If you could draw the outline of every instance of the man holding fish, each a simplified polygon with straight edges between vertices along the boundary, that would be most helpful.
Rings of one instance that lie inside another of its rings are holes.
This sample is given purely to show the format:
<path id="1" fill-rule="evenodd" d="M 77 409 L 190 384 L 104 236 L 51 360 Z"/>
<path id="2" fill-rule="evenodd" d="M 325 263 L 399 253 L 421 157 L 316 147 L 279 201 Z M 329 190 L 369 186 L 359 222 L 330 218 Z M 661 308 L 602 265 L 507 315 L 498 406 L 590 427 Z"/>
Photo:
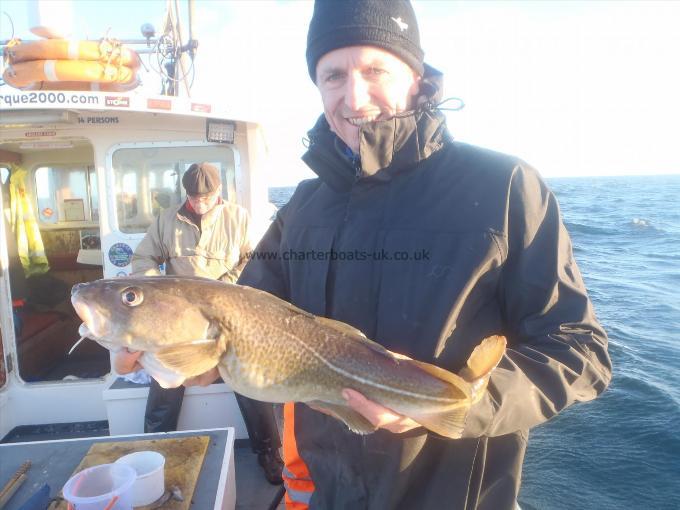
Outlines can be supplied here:
<path id="1" fill-rule="evenodd" d="M 454 371 L 460 371 L 481 339 L 497 333 L 507 337 L 507 352 L 491 376 L 485 395 L 468 410 L 461 439 L 447 439 L 422 427 L 422 422 L 369 400 L 350 388 L 343 393 L 349 406 L 380 430 L 365 437 L 355 435 L 340 422 L 303 404 L 286 404 L 284 431 L 284 477 L 290 506 L 324 508 L 513 509 L 518 494 L 528 429 L 547 420 L 572 403 L 593 399 L 606 388 L 612 375 L 606 334 L 597 321 L 572 253 L 570 239 L 560 219 L 557 201 L 534 169 L 520 159 L 452 141 L 437 105 L 442 101 L 442 74 L 423 62 L 416 17 L 408 1 L 317 1 L 309 28 L 306 53 L 309 74 L 320 92 L 324 113 L 308 135 L 309 147 L 303 158 L 319 178 L 301 183 L 255 251 L 264 253 L 315 252 L 332 254 L 325 260 L 274 260 L 256 256 L 245 269 L 238 283 L 265 290 L 307 311 L 348 323 L 390 350 Z M 385 251 L 394 260 L 341 260 L 331 255 L 356 251 Z M 395 254 L 428 251 L 430 260 L 396 260 Z"/>
<path id="2" fill-rule="evenodd" d="M 284 479 L 288 509 L 512 509 L 516 504 L 529 429 L 548 420 L 572 403 L 592 400 L 606 388 L 612 376 L 606 334 L 597 321 L 573 255 L 555 197 L 532 167 L 521 159 L 453 141 L 437 106 L 442 98 L 442 74 L 424 63 L 415 14 L 408 0 L 317 0 L 307 36 L 308 73 L 320 92 L 324 113 L 309 134 L 309 148 L 303 159 L 319 177 L 300 184 L 288 204 L 280 209 L 235 286 L 196 278 L 104 280 L 74 287 L 72 300 L 91 337 L 104 345 L 117 341 L 148 352 L 150 361 L 172 371 L 166 379 L 221 376 L 239 393 L 265 401 L 284 404 Z M 168 311 L 151 319 L 146 309 L 162 301 Z"/>

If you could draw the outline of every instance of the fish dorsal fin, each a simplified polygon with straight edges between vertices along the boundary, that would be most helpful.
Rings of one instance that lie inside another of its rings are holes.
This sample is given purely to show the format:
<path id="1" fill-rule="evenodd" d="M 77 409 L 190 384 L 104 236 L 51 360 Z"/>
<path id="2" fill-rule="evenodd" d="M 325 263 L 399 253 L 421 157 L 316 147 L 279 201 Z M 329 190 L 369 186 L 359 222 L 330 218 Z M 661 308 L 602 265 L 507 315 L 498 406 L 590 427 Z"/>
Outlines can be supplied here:
<path id="1" fill-rule="evenodd" d="M 321 401 L 311 401 L 306 403 L 311 408 L 321 412 L 324 412 L 345 423 L 351 431 L 360 434 L 370 434 L 376 430 L 374 425 L 359 413 L 346 406 L 333 404 Z"/>
<path id="2" fill-rule="evenodd" d="M 436 413 L 414 416 L 412 416 L 412 419 L 435 433 L 448 438 L 457 439 L 461 437 L 464 428 L 466 417 L 470 406 L 469 402 L 460 406 L 440 413 Z"/>
<path id="3" fill-rule="evenodd" d="M 324 326 L 332 329 L 352 339 L 368 343 L 375 350 L 384 354 L 388 352 L 383 346 L 367 338 L 363 332 L 356 328 L 343 322 L 329 318 L 318 316 L 304 310 L 290 303 L 264 291 L 249 287 L 241 286 L 247 288 L 250 293 L 263 297 L 270 300 L 274 300 L 278 302 L 280 306 L 295 314 L 306 318 L 311 319 Z"/>
<path id="4" fill-rule="evenodd" d="M 471 383 L 478 379 L 488 376 L 492 370 L 496 367 L 502 358 L 505 352 L 507 342 L 505 336 L 495 335 L 486 338 L 478 345 L 474 349 L 467 362 L 467 366 L 460 371 L 460 375 L 467 381 Z"/>
<path id="5" fill-rule="evenodd" d="M 203 339 L 175 345 L 163 348 L 153 353 L 158 361 L 166 367 L 180 374 L 186 378 L 193 377 L 204 373 L 216 366 L 220 359 L 224 348 L 220 346 L 221 342 L 217 339 Z"/>
<path id="6" fill-rule="evenodd" d="M 301 315 L 310 318 L 315 318 L 316 316 L 296 306 L 291 303 L 280 298 L 263 290 L 243 285 L 233 284 L 228 285 L 234 285 L 243 289 L 246 291 L 246 295 L 251 295 L 258 299 L 262 299 L 274 302 L 280 306 L 297 315 Z"/>
<path id="7" fill-rule="evenodd" d="M 405 355 L 392 351 L 388 351 L 392 356 L 400 360 L 413 361 L 415 361 L 413 359 Z"/>
<path id="8" fill-rule="evenodd" d="M 405 359 L 410 360 L 410 358 L 393 353 L 380 344 L 367 338 L 365 334 L 356 328 L 348 324 L 329 318 L 314 316 L 315 320 L 324 326 L 329 327 L 342 334 L 349 339 L 359 342 L 379 354 L 399 359 Z"/>
<path id="9" fill-rule="evenodd" d="M 283 307 L 296 315 L 310 319 L 325 327 L 330 328 L 347 337 L 347 338 L 362 342 L 365 345 L 378 353 L 389 356 L 389 352 L 381 345 L 367 338 L 364 333 L 352 326 L 343 322 L 328 318 L 315 315 L 300 308 L 265 291 L 245 286 L 241 286 L 247 289 L 250 293 L 276 301 Z"/>
<path id="10" fill-rule="evenodd" d="M 350 325 L 330 318 L 314 316 L 314 319 L 319 323 L 325 326 L 333 329 L 343 335 L 347 338 L 361 343 L 363 345 L 382 355 L 395 358 L 400 358 L 380 344 L 367 338 L 365 334 L 356 328 Z"/>
<path id="11" fill-rule="evenodd" d="M 333 329 L 345 335 L 352 337 L 359 337 L 363 339 L 367 339 L 364 333 L 352 326 L 343 322 L 328 318 L 324 317 L 314 316 L 315 320 L 324 325 Z"/>

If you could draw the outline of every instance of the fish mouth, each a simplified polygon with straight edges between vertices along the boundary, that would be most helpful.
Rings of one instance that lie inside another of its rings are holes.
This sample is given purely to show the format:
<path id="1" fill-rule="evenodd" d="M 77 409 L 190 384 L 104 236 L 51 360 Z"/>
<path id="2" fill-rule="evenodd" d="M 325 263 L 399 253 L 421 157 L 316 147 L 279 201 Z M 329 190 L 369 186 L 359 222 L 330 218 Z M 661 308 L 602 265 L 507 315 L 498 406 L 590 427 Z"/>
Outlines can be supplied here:
<path id="1" fill-rule="evenodd" d="M 93 339 L 98 339 L 104 337 L 106 328 L 104 327 L 105 323 L 96 311 L 90 306 L 82 300 L 77 298 L 74 294 L 71 299 L 72 304 L 77 314 L 83 322 L 79 328 L 79 335 Z"/>

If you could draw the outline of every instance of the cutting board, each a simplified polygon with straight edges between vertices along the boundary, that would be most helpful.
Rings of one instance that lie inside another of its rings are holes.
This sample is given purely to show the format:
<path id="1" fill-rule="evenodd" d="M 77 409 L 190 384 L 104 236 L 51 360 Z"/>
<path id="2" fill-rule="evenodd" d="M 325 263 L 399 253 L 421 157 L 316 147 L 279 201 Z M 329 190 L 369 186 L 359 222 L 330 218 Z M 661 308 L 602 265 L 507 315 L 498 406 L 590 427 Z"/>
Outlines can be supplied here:
<path id="1" fill-rule="evenodd" d="M 145 440 L 116 442 L 102 442 L 93 444 L 72 474 L 79 472 L 86 468 L 101 464 L 112 463 L 119 458 L 130 453 L 141 451 L 155 451 L 164 455 L 166 460 L 164 473 L 166 490 L 173 486 L 179 486 L 185 501 L 169 500 L 159 508 L 166 510 L 185 510 L 189 509 L 198 478 L 210 440 L 210 436 L 194 436 L 171 439 Z M 57 508 L 59 510 L 67 510 L 67 505 L 63 500 Z M 153 504 L 135 508 L 144 510 L 154 508 Z"/>

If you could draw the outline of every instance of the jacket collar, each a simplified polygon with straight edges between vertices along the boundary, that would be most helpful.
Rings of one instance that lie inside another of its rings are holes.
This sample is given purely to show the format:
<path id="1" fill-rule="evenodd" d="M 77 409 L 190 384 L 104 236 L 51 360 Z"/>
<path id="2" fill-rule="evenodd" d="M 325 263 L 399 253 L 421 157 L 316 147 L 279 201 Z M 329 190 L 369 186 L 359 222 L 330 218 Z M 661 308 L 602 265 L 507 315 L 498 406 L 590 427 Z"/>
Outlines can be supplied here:
<path id="1" fill-rule="evenodd" d="M 416 100 L 417 105 L 416 109 L 399 114 L 393 118 L 368 124 L 360 129 L 360 153 L 358 157 L 352 154 L 342 141 L 332 132 L 323 114 L 312 129 L 308 132 L 309 148 L 302 158 L 323 181 L 337 192 L 348 191 L 359 178 L 367 178 L 382 181 L 390 180 L 394 174 L 415 165 L 441 148 L 450 138 L 446 129 L 444 115 L 434 108 L 441 97 L 442 83 L 442 73 L 426 65 L 426 73 L 421 83 L 420 94 Z"/>
<path id="2" fill-rule="evenodd" d="M 180 206 L 176 214 L 178 219 L 192 224 L 202 231 L 202 227 L 207 227 L 212 225 L 220 215 L 222 210 L 225 206 L 222 197 L 219 197 L 218 203 L 209 211 L 202 215 L 196 213 L 187 200 Z"/>

